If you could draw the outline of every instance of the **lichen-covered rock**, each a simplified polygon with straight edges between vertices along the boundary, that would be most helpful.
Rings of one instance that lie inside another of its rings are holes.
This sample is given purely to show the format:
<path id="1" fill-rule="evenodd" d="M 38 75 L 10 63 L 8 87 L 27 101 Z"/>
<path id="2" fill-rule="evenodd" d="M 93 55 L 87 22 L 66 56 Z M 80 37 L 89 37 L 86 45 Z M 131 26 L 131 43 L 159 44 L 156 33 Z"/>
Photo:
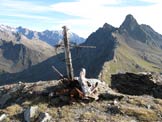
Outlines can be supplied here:
<path id="1" fill-rule="evenodd" d="M 32 122 L 30 121 L 38 116 L 38 106 L 33 106 L 25 110 L 24 114 L 24 118 L 26 122 Z"/>
<path id="2" fill-rule="evenodd" d="M 2 95 L 0 98 L 0 108 L 1 108 L 5 105 L 8 100 L 12 98 L 12 96 L 11 95 L 7 93 L 7 94 Z"/>
<path id="3" fill-rule="evenodd" d="M 2 121 L 4 120 L 8 117 L 7 116 L 6 114 L 2 114 L 1 116 L 0 114 L 0 122 L 4 122 Z"/>
<path id="4" fill-rule="evenodd" d="M 40 113 L 38 122 L 50 122 L 50 121 L 52 117 L 47 113 Z"/>

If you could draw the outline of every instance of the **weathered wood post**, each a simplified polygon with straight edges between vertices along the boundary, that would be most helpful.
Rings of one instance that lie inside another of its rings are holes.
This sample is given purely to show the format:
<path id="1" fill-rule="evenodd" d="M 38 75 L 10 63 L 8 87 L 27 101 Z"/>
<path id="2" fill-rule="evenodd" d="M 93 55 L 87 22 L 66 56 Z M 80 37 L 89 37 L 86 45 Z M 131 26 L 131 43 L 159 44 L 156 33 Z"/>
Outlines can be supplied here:
<path id="1" fill-rule="evenodd" d="M 61 27 L 63 28 L 63 36 L 64 44 L 65 56 L 66 66 L 68 79 L 69 79 L 73 80 L 74 78 L 73 68 L 72 63 L 71 52 L 70 51 L 69 40 L 67 36 L 67 32 L 68 30 L 66 26 Z"/>

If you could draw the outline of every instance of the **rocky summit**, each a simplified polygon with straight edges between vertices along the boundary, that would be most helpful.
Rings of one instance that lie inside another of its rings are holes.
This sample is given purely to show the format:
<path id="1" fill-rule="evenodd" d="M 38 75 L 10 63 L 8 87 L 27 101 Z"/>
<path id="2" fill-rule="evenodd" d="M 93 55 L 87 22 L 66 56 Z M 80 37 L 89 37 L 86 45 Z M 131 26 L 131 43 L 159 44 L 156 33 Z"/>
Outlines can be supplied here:
<path id="1" fill-rule="evenodd" d="M 151 95 L 157 98 L 162 98 L 162 80 L 162 76 L 160 74 L 154 73 L 137 74 L 133 73 L 126 73 L 124 74 L 116 74 L 111 77 L 112 78 L 111 87 L 122 93 L 132 95 L 142 95 L 146 94 L 147 95 Z"/>
<path id="2" fill-rule="evenodd" d="M 73 99 L 69 96 L 67 88 L 72 86 L 67 86 L 62 80 L 56 81 L 40 81 L 36 83 L 24 83 L 20 82 L 16 84 L 1 86 L 0 89 L 0 121 L 5 122 L 55 122 L 59 121 L 74 122 L 85 122 L 89 121 L 102 122 L 162 122 L 162 101 L 160 92 L 162 89 L 161 85 L 162 81 L 162 76 L 149 73 L 140 73 L 138 74 L 128 73 L 125 74 L 117 74 L 112 75 L 111 88 L 106 85 L 106 83 L 99 93 L 99 98 L 96 102 L 94 99 L 82 99 L 78 97 L 80 96 L 75 96 Z"/>

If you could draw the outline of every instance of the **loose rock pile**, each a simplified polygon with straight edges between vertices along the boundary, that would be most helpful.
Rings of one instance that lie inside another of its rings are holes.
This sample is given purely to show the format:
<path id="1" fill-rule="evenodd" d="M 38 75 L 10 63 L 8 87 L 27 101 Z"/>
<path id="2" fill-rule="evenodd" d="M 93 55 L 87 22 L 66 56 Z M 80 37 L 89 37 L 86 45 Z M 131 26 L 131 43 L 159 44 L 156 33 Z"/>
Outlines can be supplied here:
<path id="1" fill-rule="evenodd" d="M 38 106 L 32 106 L 30 107 L 24 111 L 24 120 L 27 122 L 32 122 L 36 121 L 41 122 L 50 122 L 52 118 L 48 113 L 40 113 L 39 110 Z"/>
<path id="2" fill-rule="evenodd" d="M 25 83 L 19 82 L 21 83 L 16 84 L 1 86 L 0 87 L 0 108 L 3 108 L 11 104 L 18 103 L 18 104 L 23 102 L 26 99 L 35 98 L 33 97 L 42 96 L 48 96 L 49 93 L 52 92 L 53 89 L 49 89 L 54 86 L 57 87 L 59 86 L 60 81 L 51 81 L 47 83 L 47 82 L 40 81 L 36 83 Z"/>
<path id="3" fill-rule="evenodd" d="M 43 122 L 48 122 L 51 118 L 51 116 L 47 113 L 45 112 L 43 113 L 39 111 L 39 107 L 37 106 L 28 106 L 28 108 L 24 107 L 23 106 L 24 102 L 27 101 L 33 101 L 37 100 L 39 104 L 40 103 L 44 104 L 43 101 L 46 101 L 44 102 L 50 105 L 48 106 L 54 106 L 58 107 L 71 104 L 74 102 L 83 100 L 84 96 L 77 81 L 60 80 L 58 81 L 47 81 L 49 82 L 44 81 L 40 81 L 36 83 L 22 83 L 22 82 L 15 84 L 10 85 L 0 86 L 0 110 L 8 107 L 9 106 L 19 105 L 22 110 L 18 113 L 24 118 L 21 120 L 28 122 L 32 122 L 36 121 Z M 3 114 L 3 109 L 1 115 L 1 110 L 0 113 L 0 120 L 4 120 L 6 119 L 8 115 L 4 112 Z M 86 101 L 89 100 L 91 101 L 93 98 L 92 96 L 92 99 L 86 98 Z"/>

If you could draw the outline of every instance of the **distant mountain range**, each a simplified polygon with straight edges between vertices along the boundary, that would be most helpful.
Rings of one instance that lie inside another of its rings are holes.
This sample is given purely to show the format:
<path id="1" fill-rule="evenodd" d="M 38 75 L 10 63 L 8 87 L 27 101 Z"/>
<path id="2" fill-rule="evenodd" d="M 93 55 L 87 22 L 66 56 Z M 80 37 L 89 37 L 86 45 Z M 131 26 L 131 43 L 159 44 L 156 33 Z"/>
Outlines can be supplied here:
<path id="1" fill-rule="evenodd" d="M 75 75 L 79 75 L 79 70 L 83 67 L 87 69 L 87 77 L 97 77 L 101 78 L 107 82 L 109 82 L 110 76 L 113 73 L 120 73 L 129 71 L 132 72 L 141 72 L 145 71 L 162 72 L 162 35 L 153 30 L 150 26 L 144 24 L 140 25 L 132 15 L 127 15 L 124 21 L 118 29 L 106 23 L 95 32 L 92 33 L 82 45 L 87 45 L 96 46 L 95 50 L 86 48 L 76 49 L 77 48 L 72 49 L 73 64 Z M 0 82 L 4 84 L 9 83 L 20 81 L 25 81 L 30 82 L 42 80 L 48 80 L 57 78 L 56 74 L 53 72 L 51 66 L 54 65 L 64 74 L 66 73 L 65 63 L 60 61 L 59 59 L 64 57 L 64 54 L 59 54 L 51 57 L 46 60 L 31 67 L 21 72 L 17 73 L 6 73 L 0 76 Z"/>
<path id="2" fill-rule="evenodd" d="M 61 30 L 47 30 L 40 32 L 35 31 L 25 28 L 21 27 L 21 26 L 16 28 L 8 26 L 2 25 L 0 25 L 0 30 L 4 32 L 13 32 L 18 33 L 23 35 L 30 40 L 32 39 L 44 41 L 45 42 L 52 46 L 53 46 L 59 43 L 59 41 L 61 41 L 63 39 L 62 32 Z M 85 39 L 72 32 L 69 33 L 69 38 L 71 42 L 74 42 L 78 44 L 82 43 L 86 40 Z"/>
<path id="3" fill-rule="evenodd" d="M 54 45 L 59 43 L 59 41 L 63 39 L 61 31 L 49 31 L 47 30 L 42 32 L 38 32 L 27 29 L 20 27 L 16 28 L 4 25 L 0 25 L 0 57 L 1 55 L 0 62 L 0 72 L 1 74 L 6 72 L 10 73 L 14 73 L 24 71 L 22 70 L 27 69 L 47 59 L 52 56 L 56 55 L 56 51 L 54 47 Z M 85 40 L 77 35 L 73 33 L 70 33 L 69 36 L 71 40 L 69 40 L 79 44 L 84 42 Z"/>
<path id="4" fill-rule="evenodd" d="M 22 71 L 33 66 L 56 54 L 55 51 L 54 47 L 53 47 L 42 41 L 34 39 L 30 40 L 24 36 L 18 33 L 14 33 L 16 32 L 13 30 L 10 31 L 6 30 L 5 26 L 2 27 L 4 28 L 0 28 L 0 58 L 0 73 L 4 73 L 6 72 L 13 73 Z M 8 26 L 7 29 L 9 29 Z"/>

